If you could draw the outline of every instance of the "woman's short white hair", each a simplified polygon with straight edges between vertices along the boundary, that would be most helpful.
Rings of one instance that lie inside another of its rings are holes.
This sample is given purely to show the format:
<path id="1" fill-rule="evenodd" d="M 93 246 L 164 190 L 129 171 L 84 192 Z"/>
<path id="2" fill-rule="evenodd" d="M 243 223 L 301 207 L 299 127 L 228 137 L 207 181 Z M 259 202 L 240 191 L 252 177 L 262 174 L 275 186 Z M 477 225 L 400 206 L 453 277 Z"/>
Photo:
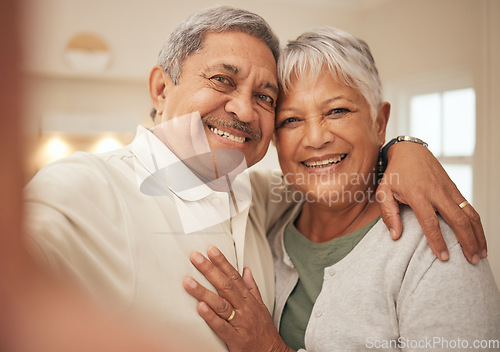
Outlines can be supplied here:
<path id="1" fill-rule="evenodd" d="M 281 88 L 286 95 L 294 78 L 300 79 L 305 73 L 309 73 L 317 77 L 325 66 L 343 83 L 360 92 L 370 105 L 372 118 L 376 117 L 378 109 L 382 102 L 382 86 L 374 60 L 369 47 L 365 41 L 361 40 L 342 30 L 330 27 L 320 27 L 304 33 L 295 40 L 290 41 L 281 53 L 278 63 L 278 74 Z"/>

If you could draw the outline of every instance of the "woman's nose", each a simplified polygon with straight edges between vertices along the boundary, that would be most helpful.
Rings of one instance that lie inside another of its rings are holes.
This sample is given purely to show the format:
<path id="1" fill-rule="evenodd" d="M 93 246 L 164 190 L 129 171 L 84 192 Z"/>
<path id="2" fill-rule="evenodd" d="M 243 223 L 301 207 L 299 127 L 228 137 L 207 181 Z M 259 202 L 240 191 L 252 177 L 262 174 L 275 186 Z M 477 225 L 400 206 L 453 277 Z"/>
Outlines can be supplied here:
<path id="1" fill-rule="evenodd" d="M 304 140 L 305 146 L 310 148 L 319 149 L 330 143 L 334 141 L 334 133 L 330 129 L 327 123 L 320 117 L 308 120 L 305 127 L 305 133 Z"/>

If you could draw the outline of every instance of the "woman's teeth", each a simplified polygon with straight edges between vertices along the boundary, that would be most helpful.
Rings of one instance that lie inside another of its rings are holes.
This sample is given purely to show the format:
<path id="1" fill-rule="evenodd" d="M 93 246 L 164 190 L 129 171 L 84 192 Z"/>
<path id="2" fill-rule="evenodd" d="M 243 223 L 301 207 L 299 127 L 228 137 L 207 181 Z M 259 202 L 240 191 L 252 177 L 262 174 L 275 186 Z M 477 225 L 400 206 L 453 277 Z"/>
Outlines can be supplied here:
<path id="1" fill-rule="evenodd" d="M 338 163 L 345 158 L 347 154 L 343 154 L 336 157 L 331 158 L 319 161 L 307 162 L 302 162 L 306 167 L 313 168 L 319 168 L 332 165 Z"/>
<path id="2" fill-rule="evenodd" d="M 245 137 L 241 137 L 235 136 L 225 131 L 219 130 L 218 129 L 211 126 L 209 126 L 209 128 L 213 133 L 218 134 L 218 135 L 229 139 L 236 142 L 240 143 L 244 143 L 246 139 Z"/>

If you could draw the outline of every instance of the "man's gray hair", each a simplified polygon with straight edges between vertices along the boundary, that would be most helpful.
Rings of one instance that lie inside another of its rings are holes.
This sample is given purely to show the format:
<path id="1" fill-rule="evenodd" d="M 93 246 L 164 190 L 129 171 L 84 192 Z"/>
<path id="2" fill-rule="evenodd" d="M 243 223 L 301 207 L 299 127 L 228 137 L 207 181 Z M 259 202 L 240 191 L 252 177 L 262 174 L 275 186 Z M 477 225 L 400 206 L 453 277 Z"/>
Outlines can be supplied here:
<path id="1" fill-rule="evenodd" d="M 361 40 L 342 30 L 329 27 L 320 27 L 304 33 L 295 40 L 289 42 L 282 52 L 278 64 L 278 76 L 281 89 L 286 93 L 290 88 L 291 80 L 295 78 L 300 79 L 307 71 L 318 77 L 324 67 L 328 68 L 334 76 L 350 87 L 356 89 L 369 102 L 372 118 L 375 118 L 379 107 L 382 102 L 382 86 L 374 60 L 369 47 L 365 41 Z"/>
<path id="2" fill-rule="evenodd" d="M 248 11 L 227 6 L 220 6 L 202 10 L 193 14 L 180 24 L 171 34 L 165 43 L 159 55 L 158 62 L 170 76 L 176 85 L 179 80 L 185 59 L 192 53 L 197 51 L 202 47 L 204 35 L 209 32 L 222 32 L 230 30 L 234 30 L 248 34 L 262 40 L 270 49 L 275 59 L 278 60 L 280 49 L 278 39 L 267 22 L 260 16 L 254 13 Z"/>

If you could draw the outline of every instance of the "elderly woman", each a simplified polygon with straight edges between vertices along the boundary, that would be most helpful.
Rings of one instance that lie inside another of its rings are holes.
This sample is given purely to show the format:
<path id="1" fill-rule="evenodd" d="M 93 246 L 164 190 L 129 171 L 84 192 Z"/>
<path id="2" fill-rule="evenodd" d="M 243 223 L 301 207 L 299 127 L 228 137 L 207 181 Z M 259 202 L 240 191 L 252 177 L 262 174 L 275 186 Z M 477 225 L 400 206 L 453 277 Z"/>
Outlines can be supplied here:
<path id="1" fill-rule="evenodd" d="M 220 297 L 187 278 L 185 288 L 200 301 L 198 308 L 200 314 L 218 335 L 225 341 L 230 351 L 273 351 L 306 350 L 310 351 L 405 350 L 432 348 L 445 350 L 470 348 L 486 350 L 500 347 L 500 297 L 487 260 L 471 266 L 460 253 L 461 249 L 451 228 L 441 219 L 441 229 L 450 251 L 450 259 L 447 263 L 436 259 L 429 247 L 422 230 L 411 209 L 406 207 L 401 209 L 404 233 L 400 241 L 392 243 L 380 216 L 380 210 L 374 199 L 378 178 L 379 152 L 384 140 L 391 106 L 382 100 L 381 84 L 375 64 L 367 44 L 345 32 L 330 28 L 320 28 L 304 34 L 288 44 L 279 62 L 280 81 L 282 90 L 276 116 L 276 144 L 285 184 L 279 192 L 300 192 L 303 201 L 290 209 L 269 235 L 275 261 L 276 287 L 274 322 L 282 339 L 272 325 L 271 319 L 261 301 L 249 270 L 245 270 L 241 279 L 214 246 L 207 251 L 211 262 L 198 253 L 193 254 L 192 262 L 217 288 Z"/>

